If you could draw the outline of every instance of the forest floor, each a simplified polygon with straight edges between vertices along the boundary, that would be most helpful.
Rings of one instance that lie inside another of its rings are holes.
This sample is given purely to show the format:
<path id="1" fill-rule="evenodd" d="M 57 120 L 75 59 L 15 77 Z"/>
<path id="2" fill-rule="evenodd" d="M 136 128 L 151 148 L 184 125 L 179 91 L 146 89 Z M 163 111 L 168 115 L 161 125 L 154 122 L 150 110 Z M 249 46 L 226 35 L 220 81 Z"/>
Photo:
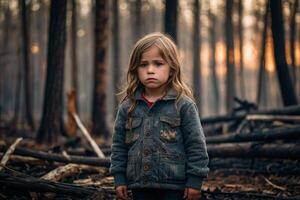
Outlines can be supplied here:
<path id="1" fill-rule="evenodd" d="M 74 164 L 66 164 L 18 155 L 12 155 L 6 165 L 0 173 L 0 199 L 81 199 L 86 196 L 86 199 L 115 199 L 115 194 L 113 184 L 113 178 L 109 176 L 107 167 L 102 167 Z M 202 194 L 202 199 L 300 199 L 300 160 L 295 160 L 267 159 L 215 158 L 210 161 L 210 171 L 207 179 L 203 181 Z M 73 172 L 70 168 L 68 173 L 57 175 L 61 177 L 49 178 L 47 182 L 45 177 L 49 172 L 66 165 L 73 165 Z M 34 142 L 26 139 L 19 147 L 28 147 L 32 148 Z M 80 188 L 88 189 L 85 191 L 79 191 Z M 55 183 L 61 183 L 67 185 L 55 185 Z M 80 187 L 79 188 L 68 188 L 72 186 Z M 97 190 L 100 195 L 95 196 Z M 68 193 L 65 190 L 73 191 Z M 3 139 L 0 144 L 4 143 Z"/>

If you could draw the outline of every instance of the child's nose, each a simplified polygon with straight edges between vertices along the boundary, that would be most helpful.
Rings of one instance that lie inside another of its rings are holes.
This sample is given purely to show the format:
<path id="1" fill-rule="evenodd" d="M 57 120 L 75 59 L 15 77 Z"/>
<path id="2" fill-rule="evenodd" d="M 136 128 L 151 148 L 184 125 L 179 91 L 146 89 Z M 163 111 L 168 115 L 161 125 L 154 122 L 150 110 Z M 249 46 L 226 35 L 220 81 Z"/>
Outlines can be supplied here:
<path id="1" fill-rule="evenodd" d="M 154 71 L 154 65 L 152 64 L 150 64 L 147 69 L 148 69 L 147 72 L 149 73 L 153 73 Z"/>

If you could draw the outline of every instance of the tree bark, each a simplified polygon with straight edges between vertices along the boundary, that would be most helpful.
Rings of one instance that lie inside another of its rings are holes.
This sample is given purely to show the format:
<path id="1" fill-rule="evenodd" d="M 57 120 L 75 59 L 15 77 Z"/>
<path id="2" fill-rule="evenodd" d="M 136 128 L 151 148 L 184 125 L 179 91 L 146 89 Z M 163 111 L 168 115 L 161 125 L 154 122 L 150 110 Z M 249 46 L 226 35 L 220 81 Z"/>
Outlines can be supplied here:
<path id="1" fill-rule="evenodd" d="M 300 133 L 299 135 L 300 126 L 296 126 L 298 127 L 288 128 L 278 128 L 270 130 L 264 131 L 258 131 L 250 133 L 242 133 L 234 134 L 222 135 L 206 137 L 206 143 L 208 144 L 219 143 L 240 142 L 266 141 L 279 140 L 283 140 L 300 139 Z"/>
<path id="2" fill-rule="evenodd" d="M 15 155 L 27 156 L 37 158 L 43 160 L 59 162 L 64 163 L 68 163 L 85 164 L 94 166 L 98 166 L 109 167 L 110 165 L 110 159 L 108 158 L 89 157 L 85 156 L 70 156 L 66 157 L 63 155 L 58 154 L 54 153 L 48 153 L 40 151 L 30 149 L 21 147 L 17 147 L 14 152 Z M 0 151 L 2 152 L 7 151 L 8 147 L 4 145 L 0 145 Z"/>
<path id="3" fill-rule="evenodd" d="M 296 75 L 297 71 L 296 67 L 296 52 L 295 45 L 297 41 L 296 38 L 296 32 L 297 28 L 296 17 L 297 11 L 299 4 L 299 0 L 295 0 L 294 2 L 294 6 L 292 12 L 290 22 L 290 29 L 291 27 L 290 34 L 290 48 L 291 60 L 292 74 L 292 78 L 293 86 L 296 87 Z"/>
<path id="4" fill-rule="evenodd" d="M 78 87 L 78 71 L 77 52 L 77 9 L 76 0 L 72 0 L 72 10 L 71 29 L 71 54 L 72 72 L 72 87 L 75 92 L 75 104 L 76 110 L 79 114 L 78 100 L 78 96 L 79 92 Z"/>
<path id="5" fill-rule="evenodd" d="M 178 0 L 166 0 L 165 3 L 165 16 L 164 25 L 165 33 L 169 35 L 175 42 L 176 44 L 177 40 L 177 17 L 178 13 L 177 12 L 178 4 Z"/>
<path id="6" fill-rule="evenodd" d="M 65 51 L 66 37 L 66 0 L 51 0 L 49 35 L 48 46 L 47 69 L 47 73 L 45 95 L 44 99 L 43 112 L 41 123 L 37 136 L 37 141 L 52 144 L 57 141 L 58 137 L 63 129 L 62 111 L 63 107 L 63 88 L 64 66 Z"/>
<path id="7" fill-rule="evenodd" d="M 244 71 L 243 46 L 243 26 L 242 22 L 243 16 L 243 2 L 244 1 L 240 0 L 238 2 L 238 16 L 239 14 L 238 23 L 238 27 L 239 45 L 239 53 L 240 57 L 239 62 L 239 78 L 240 90 L 240 94 L 242 99 L 247 99 L 245 91 L 245 86 Z"/>
<path id="8" fill-rule="evenodd" d="M 233 0 L 226 0 L 226 17 L 225 21 L 226 45 L 226 64 L 227 68 L 226 77 L 226 104 L 227 112 L 231 112 L 232 111 L 234 107 L 235 87 L 235 76 L 234 55 L 234 48 L 233 31 L 232 18 L 233 4 Z"/>
<path id="9" fill-rule="evenodd" d="M 273 35 L 274 53 L 277 72 L 281 94 L 282 99 L 285 106 L 298 104 L 297 103 L 297 102 L 292 82 L 290 78 L 290 77 L 286 60 L 285 45 L 285 41 L 283 23 L 282 7 L 282 3 L 281 0 L 271 0 L 270 3 L 271 12 L 272 20 L 272 31 Z"/>
<path id="10" fill-rule="evenodd" d="M 193 59 L 194 59 L 193 66 L 193 83 L 194 95 L 199 112 L 200 115 L 201 113 L 201 108 L 202 102 L 200 92 L 202 87 L 201 80 L 201 55 L 200 57 L 201 49 L 201 44 L 200 25 L 200 11 L 201 3 L 199 3 L 199 0 L 194 0 L 194 17 L 193 44 L 193 50 L 194 54 Z"/>
<path id="11" fill-rule="evenodd" d="M 264 28 L 262 34 L 262 46 L 261 48 L 259 65 L 258 80 L 257 93 L 256 104 L 259 105 L 263 94 L 267 91 L 263 90 L 264 86 L 265 88 L 265 77 L 266 73 L 265 68 L 265 59 L 266 43 L 268 26 L 269 12 L 269 7 L 270 1 L 268 0 L 266 3 L 265 9 L 264 24 Z M 264 103 L 263 105 L 265 105 Z"/>
<path id="12" fill-rule="evenodd" d="M 113 41 L 112 39 L 113 45 L 113 58 L 114 56 L 113 63 L 113 69 L 114 67 L 113 73 L 114 83 L 113 81 L 114 87 L 114 94 L 118 93 L 120 88 L 119 89 L 120 71 L 120 54 L 119 56 L 120 51 L 119 32 L 119 1 L 117 0 L 113 0 Z M 118 101 L 115 95 L 115 102 L 114 100 L 115 105 L 114 108 L 117 108 L 118 104 Z"/>
<path id="13" fill-rule="evenodd" d="M 104 137 L 108 137 L 109 133 L 106 121 L 106 78 L 108 45 L 108 14 L 109 16 L 108 7 L 108 0 L 96 0 L 95 13 L 95 58 L 94 56 L 95 61 L 94 66 L 94 78 L 93 101 L 93 110 L 92 115 L 93 127 L 92 132 L 97 135 L 103 135 Z"/>
<path id="14" fill-rule="evenodd" d="M 220 98 L 219 95 L 218 80 L 216 70 L 216 57 L 215 59 L 216 51 L 216 16 L 210 11 L 209 10 L 210 26 L 209 31 L 210 39 L 211 55 L 211 59 L 210 65 L 212 81 L 213 93 L 213 105 L 214 113 L 217 114 L 219 113 L 219 104 L 220 106 L 219 99 Z"/>
<path id="15" fill-rule="evenodd" d="M 298 144 L 268 144 L 252 143 L 248 142 L 250 143 L 231 143 L 215 145 L 209 145 L 207 146 L 208 154 L 210 158 L 219 157 L 225 158 L 228 157 L 245 158 L 243 157 L 250 158 L 263 158 L 286 159 L 300 159 L 300 148 Z"/>
<path id="16" fill-rule="evenodd" d="M 24 73 L 24 79 L 25 93 L 24 91 L 25 97 L 26 119 L 27 122 L 32 131 L 34 131 L 35 127 L 32 112 L 32 84 L 31 80 L 33 79 L 32 72 L 31 62 L 30 57 L 30 45 L 29 47 L 30 40 L 29 27 L 30 27 L 29 23 L 29 19 L 28 12 L 25 0 L 19 0 L 20 8 L 21 6 L 22 20 L 22 33 L 23 53 Z"/>
<path id="17" fill-rule="evenodd" d="M 248 114 L 279 114 L 277 115 L 283 114 L 296 115 L 300 115 L 300 106 L 298 105 L 294 105 L 296 106 L 290 106 L 282 108 L 277 109 L 261 110 L 249 112 Z M 202 118 L 201 123 L 204 124 L 220 123 L 229 122 L 235 120 L 241 120 L 246 117 L 247 114 L 238 114 L 236 115 L 225 115 L 214 117 L 212 117 Z"/>
<path id="18" fill-rule="evenodd" d="M 132 14 L 132 24 L 133 36 L 133 40 L 136 41 L 139 37 L 140 39 L 141 33 L 141 21 L 142 17 L 141 12 L 142 4 L 142 0 L 134 0 L 136 1 L 132 1 L 131 6 L 133 8 L 132 11 L 131 16 Z"/>

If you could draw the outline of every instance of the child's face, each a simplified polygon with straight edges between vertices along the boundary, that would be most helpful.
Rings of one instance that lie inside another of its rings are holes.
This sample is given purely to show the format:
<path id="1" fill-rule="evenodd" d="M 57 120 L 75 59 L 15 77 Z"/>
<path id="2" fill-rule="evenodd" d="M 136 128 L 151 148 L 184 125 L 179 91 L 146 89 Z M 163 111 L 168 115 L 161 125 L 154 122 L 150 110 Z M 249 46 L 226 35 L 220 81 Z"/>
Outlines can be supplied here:
<path id="1" fill-rule="evenodd" d="M 138 74 L 138 77 L 140 81 L 144 86 L 146 90 L 155 90 L 164 91 L 170 74 L 170 67 L 166 61 L 162 58 L 159 50 L 157 47 L 153 46 L 142 54 L 140 63 L 137 70 Z"/>

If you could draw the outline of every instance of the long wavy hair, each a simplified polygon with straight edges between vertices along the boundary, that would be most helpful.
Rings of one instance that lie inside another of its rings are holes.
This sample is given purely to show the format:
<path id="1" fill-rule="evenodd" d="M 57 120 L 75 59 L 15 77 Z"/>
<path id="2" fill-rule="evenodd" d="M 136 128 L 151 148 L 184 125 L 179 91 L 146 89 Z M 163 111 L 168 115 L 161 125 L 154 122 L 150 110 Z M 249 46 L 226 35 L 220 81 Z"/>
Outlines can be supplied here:
<path id="1" fill-rule="evenodd" d="M 134 97 L 134 94 L 138 87 L 142 85 L 138 78 L 137 70 L 140 64 L 141 60 L 142 54 L 152 47 L 154 46 L 158 48 L 160 52 L 163 59 L 167 62 L 170 67 L 170 76 L 167 82 L 167 89 L 173 88 L 177 91 L 176 104 L 179 98 L 184 95 L 194 100 L 192 92 L 190 88 L 186 85 L 182 79 L 181 66 L 179 60 L 179 56 L 177 48 L 174 42 L 167 36 L 159 32 L 153 32 L 155 33 L 148 34 L 139 40 L 138 40 L 133 49 L 131 53 L 129 63 L 127 75 L 127 84 L 124 90 L 118 93 L 124 97 L 121 102 L 127 99 L 131 100 L 131 105 L 128 111 L 129 118 L 131 118 L 132 113 L 135 108 L 137 103 Z"/>

